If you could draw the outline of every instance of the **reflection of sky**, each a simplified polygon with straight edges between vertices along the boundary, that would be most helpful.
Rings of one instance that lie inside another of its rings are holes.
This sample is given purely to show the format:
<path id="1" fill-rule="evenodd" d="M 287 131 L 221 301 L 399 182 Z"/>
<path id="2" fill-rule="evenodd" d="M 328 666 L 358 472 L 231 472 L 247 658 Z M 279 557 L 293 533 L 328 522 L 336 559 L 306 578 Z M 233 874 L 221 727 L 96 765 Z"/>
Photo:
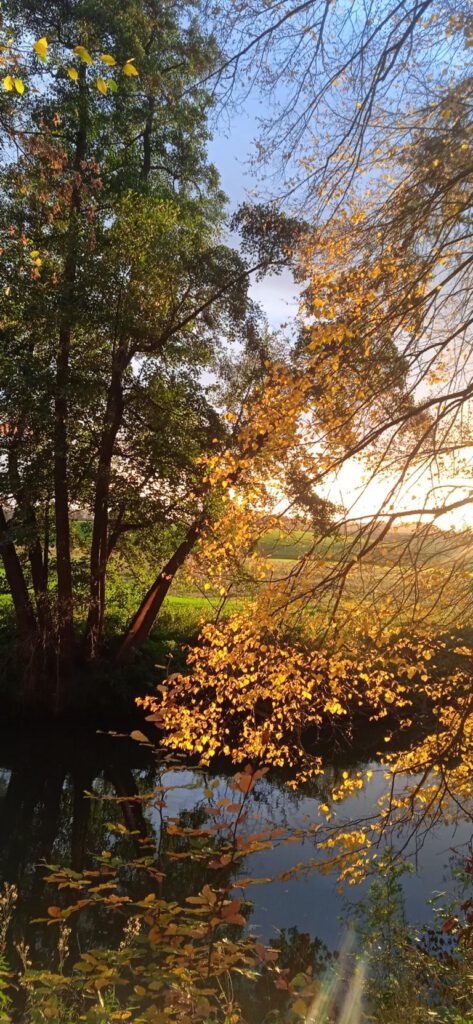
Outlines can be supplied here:
<path id="1" fill-rule="evenodd" d="M 7 769 L 0 768 L 0 796 L 3 796 L 7 789 L 11 776 L 11 770 Z"/>
<path id="2" fill-rule="evenodd" d="M 278 929 L 296 926 L 301 931 L 320 938 L 331 948 L 337 948 L 348 925 L 349 905 L 366 892 L 367 885 L 346 888 L 343 894 L 338 893 L 336 876 L 312 870 L 285 881 L 279 881 L 279 875 L 298 864 L 310 861 L 317 853 L 314 839 L 277 846 L 251 855 L 242 861 L 241 877 L 265 878 L 270 877 L 277 880 L 245 889 L 244 899 L 252 899 L 254 906 L 249 926 L 266 941 L 277 937 Z M 432 911 L 427 902 L 437 891 L 453 893 L 455 884 L 449 867 L 455 850 L 466 852 L 464 847 L 471 839 L 471 822 L 456 827 L 441 825 L 430 831 L 417 842 L 412 840 L 407 850 L 413 870 L 402 877 L 408 920 L 421 924 L 432 919 Z M 246 832 L 263 830 L 270 822 L 275 828 L 284 825 L 294 828 L 319 820 L 318 806 L 321 798 L 313 796 L 299 796 L 275 786 L 266 780 L 255 789 L 257 799 L 248 804 L 249 816 L 244 828 Z M 191 810 L 199 801 L 208 804 L 203 792 L 206 784 L 198 773 L 185 770 L 168 772 L 163 783 L 166 787 L 177 787 L 166 794 L 166 817 L 177 817 L 182 810 Z M 339 805 L 337 818 L 340 822 L 360 819 L 377 811 L 377 800 L 385 793 L 387 784 L 383 771 L 373 765 L 374 775 L 364 790 Z M 234 800 L 238 799 L 229 787 L 229 780 L 221 778 L 214 792 L 215 802 L 225 796 Z M 395 839 L 394 845 L 404 845 L 406 834 Z M 151 818 L 158 827 L 157 812 L 151 810 Z"/>

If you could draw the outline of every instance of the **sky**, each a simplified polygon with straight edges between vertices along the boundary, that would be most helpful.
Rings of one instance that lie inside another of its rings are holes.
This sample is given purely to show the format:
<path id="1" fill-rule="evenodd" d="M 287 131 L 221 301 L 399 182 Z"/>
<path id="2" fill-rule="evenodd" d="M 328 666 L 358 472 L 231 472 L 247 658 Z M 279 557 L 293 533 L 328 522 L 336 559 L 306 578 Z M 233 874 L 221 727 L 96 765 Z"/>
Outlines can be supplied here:
<path id="1" fill-rule="evenodd" d="M 258 180 L 249 165 L 249 159 L 254 149 L 254 142 L 257 131 L 257 122 L 259 107 L 258 100 L 249 98 L 244 109 L 232 116 L 230 126 L 221 119 L 209 147 L 209 155 L 220 173 L 222 186 L 229 199 L 229 207 L 232 212 L 244 201 L 251 198 L 258 185 Z M 250 284 L 252 297 L 261 305 L 267 317 L 270 327 L 276 330 L 297 313 L 298 299 L 298 292 L 291 273 L 287 271 L 277 276 L 267 276 L 264 280 Z"/>
<path id="2" fill-rule="evenodd" d="M 261 111 L 257 97 L 250 97 L 244 108 L 232 115 L 229 123 L 222 121 L 217 125 L 208 152 L 220 173 L 222 186 L 229 199 L 230 211 L 235 210 L 242 201 L 252 198 L 260 183 L 250 163 L 258 130 L 258 115 Z M 385 497 L 391 489 L 393 481 L 388 478 L 373 480 L 367 488 L 363 477 L 363 466 L 359 461 L 349 460 L 328 487 L 326 493 L 333 502 L 345 504 L 353 518 L 369 516 L 383 507 Z M 298 307 L 298 289 L 289 270 L 278 276 L 267 276 L 261 281 L 251 283 L 251 294 L 264 310 L 271 328 L 277 330 L 296 316 Z M 397 507 L 404 510 L 423 503 L 432 484 L 431 478 L 419 479 L 418 472 L 413 472 L 397 501 Z M 473 527 L 473 503 L 462 509 L 439 518 L 435 523 L 443 529 Z M 456 494 L 444 492 L 444 500 L 452 501 L 470 492 L 473 498 L 473 470 L 472 477 L 445 477 L 442 481 L 447 489 L 456 489 Z"/>

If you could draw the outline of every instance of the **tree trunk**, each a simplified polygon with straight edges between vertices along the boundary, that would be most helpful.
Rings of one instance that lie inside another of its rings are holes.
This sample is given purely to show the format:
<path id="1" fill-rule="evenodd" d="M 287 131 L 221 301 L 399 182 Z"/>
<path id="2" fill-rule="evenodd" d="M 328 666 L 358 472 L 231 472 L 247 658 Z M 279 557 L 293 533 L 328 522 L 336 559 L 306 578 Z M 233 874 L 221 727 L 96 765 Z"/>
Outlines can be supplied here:
<path id="1" fill-rule="evenodd" d="M 57 628 L 57 710 L 64 706 L 72 669 L 74 634 L 72 576 L 70 541 L 68 461 L 69 368 L 72 325 L 74 317 L 75 291 L 78 251 L 77 241 L 79 228 L 78 217 L 81 207 L 81 173 L 87 146 L 87 113 L 86 86 L 83 68 L 80 74 L 80 100 L 79 121 L 73 167 L 76 178 L 71 197 L 70 213 L 64 274 L 63 311 L 60 324 L 56 371 L 54 440 L 54 499 L 56 534 L 58 623 Z"/>
<path id="2" fill-rule="evenodd" d="M 25 690 L 28 695 L 35 686 L 37 667 L 37 657 L 39 641 L 36 618 L 24 575 L 14 544 L 9 535 L 8 524 L 3 509 L 0 508 L 0 551 L 14 607 L 25 680 Z"/>
<path id="3" fill-rule="evenodd" d="M 117 365 L 113 369 L 108 395 L 100 446 L 95 495 L 93 529 L 90 562 L 90 596 L 86 635 L 86 648 L 89 659 L 94 660 L 98 653 L 102 640 L 105 605 L 105 584 L 108 553 L 109 501 L 111 466 L 117 434 L 122 421 L 124 404 L 122 386 L 123 364 Z"/>
<path id="4" fill-rule="evenodd" d="M 203 514 L 191 524 L 184 539 L 168 561 L 146 594 L 127 631 L 122 641 L 117 657 L 119 663 L 124 662 L 132 650 L 140 647 L 148 637 L 178 569 L 182 566 L 187 557 L 199 539 L 206 522 L 206 518 Z"/>
<path id="5" fill-rule="evenodd" d="M 28 540 L 28 551 L 38 622 L 44 650 L 53 648 L 53 626 L 48 591 L 48 561 L 46 551 L 43 560 L 43 553 L 35 510 L 29 500 L 21 481 L 17 458 L 16 446 L 12 444 L 8 453 L 8 468 L 11 491 L 15 498 L 22 524 L 26 529 L 26 533 Z"/>
<path id="6" fill-rule="evenodd" d="M 70 544 L 67 423 L 68 415 L 68 399 L 67 394 L 69 373 L 70 325 L 63 324 L 60 331 L 59 348 L 57 364 L 55 406 L 54 455 L 55 524 L 56 528 L 58 639 L 58 679 L 69 676 L 71 667 L 74 635 L 73 610 L 72 575 Z"/>
<path id="7" fill-rule="evenodd" d="M 152 163 L 152 143 L 153 123 L 155 107 L 155 98 L 149 95 L 148 100 L 148 114 L 146 120 L 142 138 L 143 144 L 143 153 L 141 170 L 140 175 L 142 180 L 146 181 L 150 174 Z"/>
<path id="8" fill-rule="evenodd" d="M 71 865 L 73 870 L 80 872 L 84 870 L 85 857 L 87 846 L 88 831 L 91 814 L 91 799 L 85 796 L 85 790 L 92 790 L 94 778 L 92 772 L 84 767 L 72 771 L 73 793 L 73 804 L 71 838 Z"/>
<path id="9" fill-rule="evenodd" d="M 88 660 L 93 661 L 98 655 L 103 637 L 103 628 L 105 609 L 105 592 L 106 570 L 109 553 L 109 501 L 111 466 L 117 434 L 122 421 L 124 404 L 122 383 L 124 370 L 128 361 L 127 353 L 120 350 L 115 358 L 107 399 L 103 430 L 101 436 L 94 506 L 93 528 L 90 561 L 90 594 L 86 633 L 86 649 Z M 148 179 L 151 169 L 152 136 L 154 109 L 154 97 L 149 97 L 148 102 L 148 112 L 143 133 L 143 155 L 140 175 L 143 181 Z"/>

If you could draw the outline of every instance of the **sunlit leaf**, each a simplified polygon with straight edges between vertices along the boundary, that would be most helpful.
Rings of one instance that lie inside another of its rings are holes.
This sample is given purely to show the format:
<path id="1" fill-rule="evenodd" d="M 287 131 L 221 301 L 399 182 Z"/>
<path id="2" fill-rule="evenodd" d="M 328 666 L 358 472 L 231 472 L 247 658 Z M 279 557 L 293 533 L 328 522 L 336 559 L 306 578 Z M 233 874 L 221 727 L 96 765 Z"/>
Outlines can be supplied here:
<path id="1" fill-rule="evenodd" d="M 5 90 L 8 91 L 12 91 L 14 87 L 14 81 L 12 77 L 13 76 L 7 75 L 3 80 L 3 85 Z"/>
<path id="2" fill-rule="evenodd" d="M 33 44 L 33 48 L 36 54 L 40 60 L 44 62 L 46 60 L 48 49 L 48 42 L 46 37 L 42 37 Z"/>
<path id="3" fill-rule="evenodd" d="M 101 77 L 99 77 L 96 83 L 98 91 L 103 95 L 107 95 L 107 82 Z"/>
<path id="4" fill-rule="evenodd" d="M 15 91 L 21 95 L 23 94 L 25 90 L 25 86 L 23 81 L 19 78 L 15 78 L 14 81 Z"/>
<path id="5" fill-rule="evenodd" d="M 100 56 L 100 60 L 104 63 L 109 66 L 115 66 L 116 62 L 115 58 L 111 55 L 107 54 L 101 54 Z"/>
<path id="6" fill-rule="evenodd" d="M 68 74 L 71 79 L 75 82 L 77 81 L 79 76 L 78 73 L 77 69 L 73 67 L 72 67 L 68 69 Z"/>
<path id="7" fill-rule="evenodd" d="M 139 73 L 132 63 L 128 61 L 123 67 L 123 71 L 125 75 L 130 76 L 138 76 Z"/>
<path id="8" fill-rule="evenodd" d="M 93 60 L 88 51 L 85 47 L 79 45 L 74 48 L 74 52 L 79 56 L 82 61 L 86 63 L 91 65 L 93 64 Z"/>

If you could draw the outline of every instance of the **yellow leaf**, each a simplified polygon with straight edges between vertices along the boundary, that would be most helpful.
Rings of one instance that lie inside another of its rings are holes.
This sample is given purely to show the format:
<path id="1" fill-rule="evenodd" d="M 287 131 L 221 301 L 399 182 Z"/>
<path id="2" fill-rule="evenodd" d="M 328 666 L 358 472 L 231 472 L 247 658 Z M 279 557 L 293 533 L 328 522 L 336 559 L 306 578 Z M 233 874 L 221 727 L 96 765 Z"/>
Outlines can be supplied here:
<path id="1" fill-rule="evenodd" d="M 15 78 L 14 81 L 15 90 L 21 95 L 23 94 L 25 90 L 25 86 L 22 80 L 18 78 Z"/>
<path id="2" fill-rule="evenodd" d="M 79 45 L 74 48 L 74 52 L 79 56 L 82 61 L 88 64 L 93 64 L 93 60 L 88 51 L 85 47 Z"/>
<path id="3" fill-rule="evenodd" d="M 105 80 L 101 77 L 99 77 L 96 83 L 98 91 L 103 95 L 107 95 L 107 84 Z"/>
<path id="4" fill-rule="evenodd" d="M 123 67 L 123 71 L 125 75 L 130 76 L 138 76 L 138 72 L 137 70 L 132 63 L 128 61 Z"/>
<path id="5" fill-rule="evenodd" d="M 116 62 L 115 58 L 112 56 L 108 54 L 102 54 L 101 53 L 100 58 L 101 61 L 109 66 L 115 66 Z"/>
<path id="6" fill-rule="evenodd" d="M 78 72 L 76 68 L 72 67 L 68 69 L 68 74 L 71 79 L 71 80 L 76 81 L 78 80 Z"/>
<path id="7" fill-rule="evenodd" d="M 12 91 L 14 86 L 14 82 L 12 77 L 9 75 L 4 78 L 3 83 L 4 89 L 7 91 Z"/>
<path id="8" fill-rule="evenodd" d="M 33 250 L 32 252 L 31 250 L 30 256 L 32 259 L 36 259 L 39 255 L 39 250 Z"/>
<path id="9" fill-rule="evenodd" d="M 46 37 L 42 37 L 33 44 L 33 48 L 40 60 L 45 61 L 47 56 L 48 46 L 48 42 Z"/>

